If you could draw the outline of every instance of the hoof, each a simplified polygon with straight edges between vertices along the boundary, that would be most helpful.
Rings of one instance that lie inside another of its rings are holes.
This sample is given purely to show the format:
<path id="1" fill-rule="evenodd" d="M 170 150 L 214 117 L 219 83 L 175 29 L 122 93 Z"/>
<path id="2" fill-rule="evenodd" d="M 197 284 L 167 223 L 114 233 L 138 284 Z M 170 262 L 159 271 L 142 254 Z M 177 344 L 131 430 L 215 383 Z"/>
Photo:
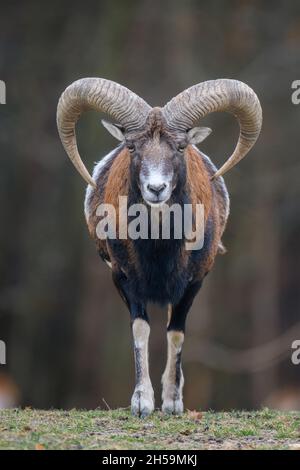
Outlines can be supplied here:
<path id="1" fill-rule="evenodd" d="M 154 410 L 154 406 L 153 391 L 148 391 L 136 390 L 133 395 L 131 401 L 131 411 L 133 415 L 142 418 L 144 418 L 150 415 Z"/>
<path id="2" fill-rule="evenodd" d="M 183 412 L 184 408 L 182 399 L 178 399 L 174 400 L 164 400 L 162 406 L 162 412 L 169 415 L 179 415 L 183 414 Z"/>

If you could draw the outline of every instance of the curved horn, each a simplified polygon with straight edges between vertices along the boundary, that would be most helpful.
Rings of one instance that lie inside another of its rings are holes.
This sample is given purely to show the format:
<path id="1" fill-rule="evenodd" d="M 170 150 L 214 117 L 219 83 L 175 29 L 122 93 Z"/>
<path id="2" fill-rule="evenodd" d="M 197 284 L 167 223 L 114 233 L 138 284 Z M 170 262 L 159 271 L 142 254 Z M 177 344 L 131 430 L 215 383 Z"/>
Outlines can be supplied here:
<path id="1" fill-rule="evenodd" d="M 116 83 L 109 80 L 98 78 L 83 78 L 72 83 L 62 94 L 59 101 L 57 109 L 57 123 L 59 135 L 63 145 L 69 157 L 78 171 L 87 183 L 95 187 L 96 185 L 82 161 L 78 151 L 75 130 L 75 125 L 83 111 L 92 109 L 109 114 L 128 131 L 136 129 L 143 125 L 151 108 L 146 102 L 128 89 Z"/>
<path id="2" fill-rule="evenodd" d="M 225 111 L 234 114 L 238 120 L 240 127 L 240 135 L 235 149 L 233 153 L 223 165 L 215 174 L 213 178 L 222 175 L 240 161 L 250 150 L 258 138 L 262 124 L 262 112 L 259 100 L 254 91 L 244 83 L 236 80 L 226 79 L 219 79 L 200 83 L 187 89 L 175 97 L 164 106 L 163 110 L 167 123 L 171 129 L 177 129 L 186 130 L 192 127 L 202 118 L 212 112 L 219 111 Z"/>

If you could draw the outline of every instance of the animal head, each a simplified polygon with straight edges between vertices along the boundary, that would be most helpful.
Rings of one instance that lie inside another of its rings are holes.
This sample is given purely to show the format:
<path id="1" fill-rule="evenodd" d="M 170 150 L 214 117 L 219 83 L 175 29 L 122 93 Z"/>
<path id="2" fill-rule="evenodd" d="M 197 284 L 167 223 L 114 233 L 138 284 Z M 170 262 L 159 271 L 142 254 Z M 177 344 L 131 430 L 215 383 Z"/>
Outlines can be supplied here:
<path id="1" fill-rule="evenodd" d="M 140 191 L 145 202 L 151 205 L 157 205 L 167 202 L 175 188 L 181 189 L 185 182 L 185 166 L 183 156 L 184 151 L 188 144 L 195 144 L 199 143 L 207 137 L 212 130 L 208 128 L 193 128 L 186 132 L 175 130 L 171 130 L 168 126 L 161 109 L 157 107 L 150 110 L 144 126 L 141 129 L 130 131 L 118 125 L 102 120 L 104 127 L 117 139 L 124 143 L 131 155 L 131 173 L 136 184 Z"/>
<path id="2" fill-rule="evenodd" d="M 211 129 L 204 127 L 197 127 L 198 122 L 211 112 L 224 111 L 233 113 L 239 121 L 240 133 L 237 145 L 232 155 L 216 173 L 214 178 L 222 175 L 242 159 L 256 142 L 262 125 L 262 113 L 259 101 L 254 91 L 245 84 L 235 80 L 223 79 L 204 82 L 187 89 L 175 97 L 162 108 L 152 108 L 141 98 L 126 88 L 111 81 L 99 78 L 85 78 L 72 83 L 63 93 L 58 103 L 57 116 L 57 124 L 62 143 L 71 160 L 85 181 L 95 187 L 96 185 L 82 161 L 78 152 L 75 131 L 76 122 L 84 110 L 93 109 L 106 113 L 112 117 L 115 122 L 102 121 L 103 125 L 113 136 L 127 147 L 131 155 L 132 174 L 144 200 L 149 204 L 156 205 L 167 201 L 173 192 L 184 180 L 183 176 L 185 167 L 183 155 L 186 147 L 190 144 L 199 144 L 210 134 Z"/>

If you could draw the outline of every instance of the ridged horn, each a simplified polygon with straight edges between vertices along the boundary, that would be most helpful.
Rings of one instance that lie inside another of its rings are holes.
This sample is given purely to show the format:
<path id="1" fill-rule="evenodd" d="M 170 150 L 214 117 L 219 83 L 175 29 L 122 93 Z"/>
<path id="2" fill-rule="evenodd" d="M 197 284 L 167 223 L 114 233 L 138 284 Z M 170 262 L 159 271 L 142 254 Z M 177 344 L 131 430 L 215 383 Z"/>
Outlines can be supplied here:
<path id="1" fill-rule="evenodd" d="M 148 114 L 151 108 L 144 100 L 128 89 L 112 81 L 100 78 L 83 78 L 72 83 L 62 94 L 59 100 L 57 110 L 57 125 L 61 141 L 69 157 L 76 168 L 85 181 L 95 187 L 96 185 L 81 159 L 78 151 L 76 138 L 75 127 L 78 120 L 83 111 L 92 109 L 106 113 L 112 117 L 128 131 L 137 129 L 145 123 Z"/>
<path id="2" fill-rule="evenodd" d="M 195 125 L 200 119 L 213 112 L 222 111 L 232 113 L 238 120 L 240 127 L 240 135 L 235 149 L 233 153 L 215 174 L 213 178 L 221 176 L 239 162 L 249 151 L 255 143 L 260 133 L 262 122 L 262 112 L 259 100 L 256 94 L 249 86 L 242 82 L 236 80 L 226 79 L 220 79 L 202 82 L 187 89 L 175 97 L 164 106 L 163 111 L 166 121 L 171 129 L 187 130 Z"/>

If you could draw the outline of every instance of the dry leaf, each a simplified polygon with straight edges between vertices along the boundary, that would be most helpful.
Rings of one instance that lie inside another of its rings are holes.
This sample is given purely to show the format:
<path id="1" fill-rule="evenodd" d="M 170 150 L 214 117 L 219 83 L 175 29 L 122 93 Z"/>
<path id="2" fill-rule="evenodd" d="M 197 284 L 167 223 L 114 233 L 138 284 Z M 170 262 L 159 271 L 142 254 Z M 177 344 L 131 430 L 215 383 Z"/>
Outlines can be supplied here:
<path id="1" fill-rule="evenodd" d="M 45 447 L 41 444 L 37 443 L 35 446 L 35 450 L 45 450 Z"/>
<path id="2" fill-rule="evenodd" d="M 188 416 L 189 418 L 194 420 L 197 421 L 201 420 L 203 416 L 202 412 L 194 410 L 187 410 L 188 412 Z"/>

